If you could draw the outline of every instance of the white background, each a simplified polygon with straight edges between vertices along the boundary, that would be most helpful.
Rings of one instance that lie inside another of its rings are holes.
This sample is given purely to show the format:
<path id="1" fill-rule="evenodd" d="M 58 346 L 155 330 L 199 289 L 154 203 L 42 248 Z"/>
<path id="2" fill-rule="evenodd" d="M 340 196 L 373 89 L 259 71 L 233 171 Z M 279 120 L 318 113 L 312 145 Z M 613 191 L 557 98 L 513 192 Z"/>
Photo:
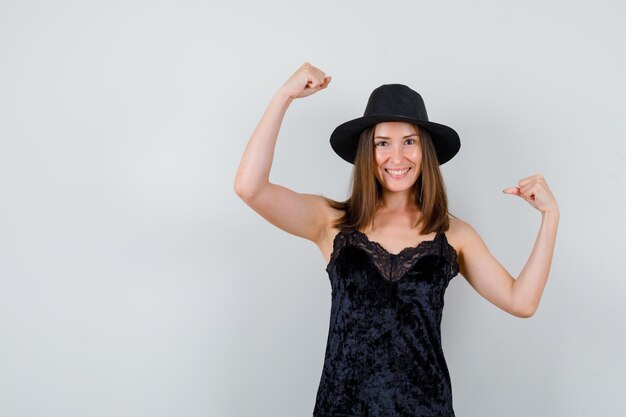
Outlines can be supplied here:
<path id="1" fill-rule="evenodd" d="M 532 174 L 543 173 L 560 206 L 561 217 L 551 274 L 537 313 L 528 320 L 511 316 L 481 298 L 460 274 L 449 285 L 441 335 L 452 379 L 456 416 L 622 416 L 626 349 L 623 262 L 625 162 L 625 6 L 619 1 L 433 2 L 409 1 L 263 1 L 0 1 L 0 417 L 87 416 L 311 416 L 322 367 L 330 310 L 330 288 L 322 255 L 313 243 L 278 230 L 245 205 L 233 191 L 233 179 L 245 145 L 274 92 L 306 60 L 334 77 L 327 90 L 292 103 L 281 128 L 270 180 L 295 190 L 346 199 L 351 166 L 334 154 L 327 140 L 337 124 L 362 115 L 370 91 L 384 83 L 405 83 L 423 95 L 431 120 L 453 126 L 461 136 L 461 152 L 443 167 L 452 212 L 475 227 L 499 261 L 516 277 L 529 257 L 540 223 L 540 214 L 526 202 L 501 190 Z"/>

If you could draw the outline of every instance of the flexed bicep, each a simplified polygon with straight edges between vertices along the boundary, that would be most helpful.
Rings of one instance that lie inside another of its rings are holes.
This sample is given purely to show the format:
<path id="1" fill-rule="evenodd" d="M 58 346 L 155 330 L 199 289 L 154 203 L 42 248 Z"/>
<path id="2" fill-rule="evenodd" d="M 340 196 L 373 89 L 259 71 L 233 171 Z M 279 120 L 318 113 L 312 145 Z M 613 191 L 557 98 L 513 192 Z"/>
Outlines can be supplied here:
<path id="1" fill-rule="evenodd" d="M 499 308 L 517 317 L 523 318 L 528 316 L 525 310 L 517 304 L 513 294 L 514 277 L 508 272 L 492 254 L 483 240 L 474 228 L 466 222 L 460 221 L 459 234 L 461 241 L 461 252 L 459 258 L 459 265 L 460 273 L 477 292 L 484 298 Z"/>

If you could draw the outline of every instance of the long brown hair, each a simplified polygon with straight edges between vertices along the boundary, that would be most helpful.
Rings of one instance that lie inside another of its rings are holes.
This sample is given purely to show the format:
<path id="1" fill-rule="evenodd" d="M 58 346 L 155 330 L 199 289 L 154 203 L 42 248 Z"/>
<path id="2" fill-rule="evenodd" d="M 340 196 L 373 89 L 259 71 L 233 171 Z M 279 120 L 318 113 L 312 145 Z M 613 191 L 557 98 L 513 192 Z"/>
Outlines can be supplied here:
<path id="1" fill-rule="evenodd" d="M 344 230 L 353 230 L 368 226 L 373 221 L 375 213 L 382 202 L 382 187 L 375 174 L 374 139 L 375 125 L 364 130 L 360 136 L 351 179 L 351 195 L 346 201 L 337 201 L 323 196 L 331 207 L 345 212 L 342 216 L 333 222 L 333 228 Z M 419 136 L 422 150 L 422 166 L 420 175 L 414 184 L 413 193 L 415 204 L 423 216 L 414 227 L 422 225 L 420 234 L 426 234 L 439 230 L 446 231 L 449 227 L 449 218 L 448 205 L 445 184 L 440 169 L 432 139 L 427 130 L 413 124 Z"/>

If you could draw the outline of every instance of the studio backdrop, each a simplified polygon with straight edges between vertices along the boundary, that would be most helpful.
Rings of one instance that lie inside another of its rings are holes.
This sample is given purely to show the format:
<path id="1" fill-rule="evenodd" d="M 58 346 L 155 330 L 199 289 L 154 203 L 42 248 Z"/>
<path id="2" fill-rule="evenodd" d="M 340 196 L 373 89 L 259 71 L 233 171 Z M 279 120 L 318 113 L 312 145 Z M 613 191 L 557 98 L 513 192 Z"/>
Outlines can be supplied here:
<path id="1" fill-rule="evenodd" d="M 501 192 L 527 176 L 542 173 L 559 203 L 561 217 L 550 276 L 536 315 L 526 319 L 515 318 L 483 299 L 459 273 L 446 289 L 441 338 L 450 373 L 457 417 L 586 416 L 622 417 L 626 349 L 623 259 L 626 166 L 625 84 L 625 6 L 618 1 L 434 2 L 412 1 L 91 1 L 2 1 L 0 5 L 0 417 L 311 416 L 321 374 L 330 314 L 331 287 L 321 252 L 314 243 L 281 231 L 254 212 L 234 192 L 234 177 L 246 144 L 274 93 L 307 60 L 333 77 L 328 89 L 290 104 L 279 133 L 270 180 L 298 192 L 319 194 L 340 200 L 347 198 L 352 166 L 333 153 L 328 138 L 341 122 L 361 116 L 370 91 L 385 83 L 403 83 L 422 94 L 431 118 L 453 126 L 461 138 L 460 154 L 442 167 L 451 213 L 472 225 L 507 271 L 516 278 L 530 256 L 542 215 L 518 198 Z"/>

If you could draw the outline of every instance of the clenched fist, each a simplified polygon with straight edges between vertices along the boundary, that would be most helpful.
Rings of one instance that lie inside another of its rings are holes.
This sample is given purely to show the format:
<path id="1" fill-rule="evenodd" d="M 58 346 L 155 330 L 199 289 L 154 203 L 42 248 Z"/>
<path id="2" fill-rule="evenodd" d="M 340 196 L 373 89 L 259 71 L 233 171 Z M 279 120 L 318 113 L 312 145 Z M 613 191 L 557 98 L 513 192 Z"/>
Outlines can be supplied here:
<path id="1" fill-rule="evenodd" d="M 330 82 L 332 76 L 327 76 L 323 71 L 307 62 L 305 62 L 285 83 L 278 92 L 292 98 L 299 98 L 306 97 L 319 91 L 326 88 Z"/>
<path id="2" fill-rule="evenodd" d="M 542 174 L 537 174 L 521 179 L 518 183 L 518 187 L 512 187 L 506 188 L 502 191 L 507 194 L 518 195 L 542 213 L 553 212 L 559 214 L 559 209 L 556 200 Z"/>

